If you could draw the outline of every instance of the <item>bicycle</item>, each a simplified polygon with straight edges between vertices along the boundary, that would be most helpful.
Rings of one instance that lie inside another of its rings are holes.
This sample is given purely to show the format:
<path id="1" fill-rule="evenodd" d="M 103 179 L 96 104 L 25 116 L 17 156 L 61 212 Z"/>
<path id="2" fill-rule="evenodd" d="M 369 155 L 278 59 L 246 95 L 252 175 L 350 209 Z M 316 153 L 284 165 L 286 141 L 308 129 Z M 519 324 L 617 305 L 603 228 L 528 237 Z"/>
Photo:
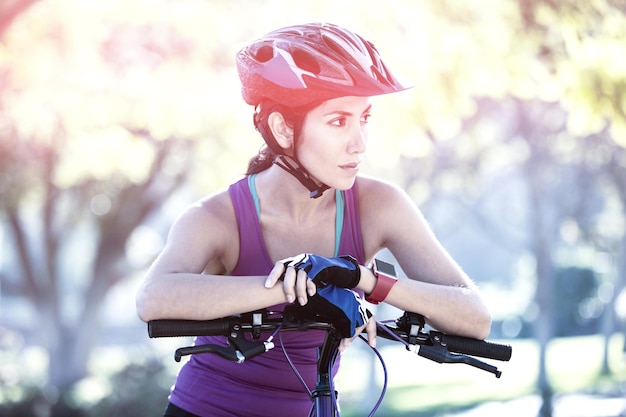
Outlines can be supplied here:
<path id="1" fill-rule="evenodd" d="M 325 341 L 319 349 L 317 369 L 317 384 L 311 392 L 302 379 L 300 381 L 308 392 L 313 403 L 308 417 L 339 417 L 337 398 L 332 379 L 332 369 L 342 337 L 336 329 L 331 319 L 320 314 L 303 313 L 296 304 L 285 306 L 284 312 L 274 312 L 266 309 L 213 320 L 155 320 L 148 322 L 148 333 L 150 338 L 171 337 L 206 336 L 224 335 L 228 338 L 228 347 L 210 344 L 177 348 L 174 358 L 179 363 L 183 356 L 207 353 L 217 354 L 225 359 L 241 363 L 260 355 L 275 347 L 273 340 L 284 331 L 304 331 L 310 329 L 326 330 Z M 433 330 L 425 330 L 425 319 L 417 313 L 404 312 L 398 319 L 377 322 L 377 336 L 404 344 L 407 350 L 413 350 L 420 356 L 438 363 L 462 363 L 494 374 L 498 379 L 501 375 L 501 370 L 474 357 L 479 357 L 502 361 L 510 360 L 512 353 L 512 346 L 446 334 Z M 384 372 L 384 379 L 382 391 L 369 416 L 373 416 L 381 404 L 385 395 L 388 378 L 383 358 L 376 349 L 372 348 L 382 365 Z M 283 352 L 290 363 L 288 354 L 283 346 Z M 263 340 L 261 336 L 269 333 L 268 337 Z M 297 376 L 299 372 L 292 366 Z M 248 332 L 252 338 L 245 337 Z"/>

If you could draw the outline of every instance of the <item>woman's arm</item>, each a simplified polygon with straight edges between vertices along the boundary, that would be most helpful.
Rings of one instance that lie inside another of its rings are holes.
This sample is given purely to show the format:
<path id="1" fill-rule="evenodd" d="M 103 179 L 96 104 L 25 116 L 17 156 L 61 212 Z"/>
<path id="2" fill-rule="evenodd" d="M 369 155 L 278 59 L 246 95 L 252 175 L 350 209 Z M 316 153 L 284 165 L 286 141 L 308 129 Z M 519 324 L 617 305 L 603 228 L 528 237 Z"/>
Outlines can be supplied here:
<path id="1" fill-rule="evenodd" d="M 148 271 L 136 294 L 136 305 L 138 316 L 144 321 L 168 318 L 206 320 L 266 307 L 288 301 L 281 286 L 269 289 L 264 287 L 265 276 L 251 277 L 223 276 L 234 267 L 238 257 L 238 230 L 228 194 L 222 193 L 201 202 L 185 211 L 171 228 L 165 247 Z"/>
<path id="2" fill-rule="evenodd" d="M 397 260 L 409 279 L 400 279 L 392 288 L 385 301 L 403 310 L 421 313 L 433 327 L 447 333 L 482 339 L 488 336 L 491 324 L 491 316 L 474 283 L 462 270 L 437 240 L 420 211 L 405 193 L 397 187 L 376 180 L 363 180 L 360 185 L 360 195 L 364 241 L 378 243 L 378 247 L 366 242 L 366 251 L 373 256 L 379 249 L 388 248 Z M 364 271 L 363 291 L 371 291 L 375 279 L 371 272 Z"/>

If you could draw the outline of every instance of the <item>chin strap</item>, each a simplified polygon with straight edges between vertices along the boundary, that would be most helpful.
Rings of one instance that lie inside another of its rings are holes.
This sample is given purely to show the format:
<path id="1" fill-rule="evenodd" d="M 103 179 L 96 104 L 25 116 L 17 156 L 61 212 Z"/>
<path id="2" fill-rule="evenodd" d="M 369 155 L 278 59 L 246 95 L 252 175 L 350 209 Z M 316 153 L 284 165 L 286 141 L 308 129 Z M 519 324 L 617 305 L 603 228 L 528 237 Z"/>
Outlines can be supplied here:
<path id="1" fill-rule="evenodd" d="M 318 185 L 311 177 L 307 171 L 303 168 L 299 166 L 294 166 L 287 161 L 283 156 L 279 156 L 273 163 L 275 164 L 294 176 L 297 179 L 310 191 L 310 198 L 319 198 L 323 193 L 325 191 L 330 188 L 330 187 L 325 184 Z"/>

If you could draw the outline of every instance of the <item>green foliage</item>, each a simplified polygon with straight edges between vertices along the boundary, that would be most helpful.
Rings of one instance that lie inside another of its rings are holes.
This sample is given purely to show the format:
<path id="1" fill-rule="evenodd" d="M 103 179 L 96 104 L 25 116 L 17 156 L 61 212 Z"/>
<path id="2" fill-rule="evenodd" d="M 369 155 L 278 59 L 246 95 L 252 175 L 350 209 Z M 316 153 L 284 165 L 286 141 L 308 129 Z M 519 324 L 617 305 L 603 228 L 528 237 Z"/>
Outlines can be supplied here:
<path id="1" fill-rule="evenodd" d="M 111 387 L 110 394 L 91 407 L 90 417 L 118 417 L 141 416 L 158 416 L 163 414 L 166 405 L 170 387 L 175 377 L 168 372 L 162 361 L 155 358 L 142 363 L 133 363 L 123 369 L 118 373 L 112 376 L 109 382 Z"/>
<path id="2" fill-rule="evenodd" d="M 21 400 L 7 402 L 0 404 L 0 417 L 41 417 L 43 410 L 49 410 L 50 417 L 86 417 L 89 415 L 87 410 L 75 407 L 69 404 L 64 397 L 55 401 L 55 404 L 51 404 L 51 399 L 46 396 L 39 387 L 21 387 L 25 392 L 25 396 Z"/>
<path id="3" fill-rule="evenodd" d="M 598 281 L 593 271 L 586 268 L 570 267 L 557 270 L 552 289 L 553 319 L 556 337 L 596 333 L 601 310 L 597 313 L 592 312 L 584 313 L 585 304 L 597 300 Z"/>
<path id="4" fill-rule="evenodd" d="M 80 382 L 67 392 L 57 398 L 53 390 L 47 393 L 39 387 L 26 384 L 18 388 L 22 391 L 20 397 L 9 400 L 5 399 L 0 405 L 0 417 L 39 417 L 44 409 L 50 408 L 50 417 L 111 417 L 156 416 L 162 415 L 166 405 L 170 386 L 174 379 L 172 372 L 164 366 L 161 360 L 151 359 L 140 363 L 131 363 L 113 375 L 99 375 Z M 0 393 L 9 388 L 0 386 Z"/>

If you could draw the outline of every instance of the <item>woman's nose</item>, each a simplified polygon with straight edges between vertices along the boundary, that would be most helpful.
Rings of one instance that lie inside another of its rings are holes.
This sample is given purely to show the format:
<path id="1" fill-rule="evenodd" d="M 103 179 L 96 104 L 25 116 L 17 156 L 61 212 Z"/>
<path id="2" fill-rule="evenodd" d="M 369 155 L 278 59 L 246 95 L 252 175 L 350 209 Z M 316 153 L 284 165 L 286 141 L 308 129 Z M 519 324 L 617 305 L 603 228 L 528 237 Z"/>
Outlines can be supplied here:
<path id="1" fill-rule="evenodd" d="M 367 138 L 368 138 L 366 129 L 362 127 L 358 128 L 360 129 L 356 129 L 351 138 L 348 149 L 349 153 L 364 153 L 366 149 L 367 145 Z"/>

